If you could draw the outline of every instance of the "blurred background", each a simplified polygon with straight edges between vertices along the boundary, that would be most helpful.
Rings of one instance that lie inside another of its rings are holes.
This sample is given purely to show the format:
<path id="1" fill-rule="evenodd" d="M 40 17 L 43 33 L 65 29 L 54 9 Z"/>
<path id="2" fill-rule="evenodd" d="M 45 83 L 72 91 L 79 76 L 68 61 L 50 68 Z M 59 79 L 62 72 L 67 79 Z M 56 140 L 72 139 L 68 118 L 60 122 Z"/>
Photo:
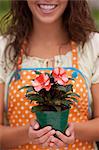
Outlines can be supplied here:
<path id="1" fill-rule="evenodd" d="M 92 15 L 95 20 L 96 24 L 99 30 L 99 0 L 88 0 L 90 6 L 92 11 Z M 9 10 L 10 4 L 10 0 L 0 0 L 0 18 Z"/>

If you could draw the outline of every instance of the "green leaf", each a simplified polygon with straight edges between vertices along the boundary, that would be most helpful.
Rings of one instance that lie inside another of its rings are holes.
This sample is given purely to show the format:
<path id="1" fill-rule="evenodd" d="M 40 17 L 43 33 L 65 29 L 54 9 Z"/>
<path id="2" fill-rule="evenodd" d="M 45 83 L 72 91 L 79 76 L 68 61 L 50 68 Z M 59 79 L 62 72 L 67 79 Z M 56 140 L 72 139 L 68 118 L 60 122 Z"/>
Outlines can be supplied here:
<path id="1" fill-rule="evenodd" d="M 76 93 L 71 93 L 71 96 L 79 97 L 81 96 Z"/>
<path id="2" fill-rule="evenodd" d="M 62 104 L 66 106 L 69 106 L 73 104 L 74 103 L 70 100 L 64 100 L 66 101 L 62 101 Z"/>
<path id="3" fill-rule="evenodd" d="M 64 97 L 68 97 L 72 96 L 77 97 L 81 97 L 76 93 L 71 92 L 66 94 L 65 93 Z"/>
<path id="4" fill-rule="evenodd" d="M 41 105 L 36 105 L 38 106 L 33 106 L 31 110 L 32 112 L 43 111 L 44 107 Z"/>
<path id="5" fill-rule="evenodd" d="M 60 91 L 66 92 L 66 88 L 63 86 L 61 86 L 57 85 L 59 86 L 55 88 L 58 89 Z"/>
<path id="6" fill-rule="evenodd" d="M 34 88 L 33 87 L 29 87 L 26 92 L 28 95 L 29 92 L 33 92 L 34 90 Z"/>
<path id="7" fill-rule="evenodd" d="M 26 94 L 26 98 L 32 101 L 43 102 L 44 102 L 44 100 L 40 95 L 36 94 Z"/>
<path id="8" fill-rule="evenodd" d="M 68 97 L 72 102 L 72 100 L 76 102 L 77 104 L 78 102 L 78 100 L 74 97 L 69 97 L 68 95 Z"/>
<path id="9" fill-rule="evenodd" d="M 66 90 L 66 93 L 72 91 L 73 91 L 73 86 L 74 85 L 70 84 L 65 86 Z"/>
<path id="10" fill-rule="evenodd" d="M 39 75 L 42 73 L 39 71 L 35 71 L 36 74 Z"/>
<path id="11" fill-rule="evenodd" d="M 78 103 L 78 101 L 75 97 L 71 97 L 71 99 L 77 103 Z"/>
<path id="12" fill-rule="evenodd" d="M 31 88 L 33 89 L 33 88 L 32 84 L 31 86 L 24 86 L 20 88 L 19 89 L 19 90 Z"/>
<path id="13" fill-rule="evenodd" d="M 57 89 L 60 91 L 62 91 L 66 93 L 72 91 L 73 91 L 73 85 L 71 84 L 69 84 L 65 86 L 58 85 L 56 88 Z"/>

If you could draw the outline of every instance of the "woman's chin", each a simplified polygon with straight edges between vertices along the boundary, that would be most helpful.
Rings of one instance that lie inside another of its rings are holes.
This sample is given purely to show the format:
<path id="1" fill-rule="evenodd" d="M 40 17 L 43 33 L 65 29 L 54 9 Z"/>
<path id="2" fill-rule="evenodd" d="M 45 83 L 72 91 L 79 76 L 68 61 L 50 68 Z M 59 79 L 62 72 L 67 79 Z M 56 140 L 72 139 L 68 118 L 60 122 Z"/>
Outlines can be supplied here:
<path id="1" fill-rule="evenodd" d="M 40 22 L 38 23 L 45 24 L 50 24 L 50 25 L 55 23 L 56 21 L 57 23 L 57 19 L 52 17 L 45 17 L 43 18 L 44 17 L 36 19 Z"/>

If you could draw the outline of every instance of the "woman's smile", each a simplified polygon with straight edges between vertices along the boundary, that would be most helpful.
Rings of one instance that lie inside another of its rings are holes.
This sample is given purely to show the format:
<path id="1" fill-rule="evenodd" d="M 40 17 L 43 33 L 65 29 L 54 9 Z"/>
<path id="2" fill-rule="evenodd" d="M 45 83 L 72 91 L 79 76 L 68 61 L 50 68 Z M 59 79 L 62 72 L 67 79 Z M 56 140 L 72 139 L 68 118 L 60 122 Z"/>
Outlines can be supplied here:
<path id="1" fill-rule="evenodd" d="M 47 14 L 52 13 L 57 7 L 57 5 L 55 4 L 38 4 L 39 9 L 43 12 L 41 13 Z"/>
<path id="2" fill-rule="evenodd" d="M 47 23 L 52 23 L 56 21 L 56 20 L 60 20 L 60 18 L 63 14 L 66 8 L 68 1 L 69 0 L 36 0 L 30 1 L 32 0 L 27 0 L 28 4 L 29 7 L 33 15 L 33 21 L 35 17 L 36 20 L 39 20 L 40 22 Z"/>

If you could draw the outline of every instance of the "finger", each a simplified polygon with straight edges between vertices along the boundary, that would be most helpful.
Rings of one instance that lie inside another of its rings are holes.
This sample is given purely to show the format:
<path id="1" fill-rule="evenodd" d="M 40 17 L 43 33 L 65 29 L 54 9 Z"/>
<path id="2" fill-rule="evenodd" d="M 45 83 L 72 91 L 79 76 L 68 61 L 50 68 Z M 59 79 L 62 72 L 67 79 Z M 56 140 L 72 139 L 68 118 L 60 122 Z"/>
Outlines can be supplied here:
<path id="1" fill-rule="evenodd" d="M 72 133 L 73 135 L 74 129 L 74 125 L 71 123 L 69 123 L 69 125 L 65 132 L 65 134 L 69 137 Z"/>
<path id="2" fill-rule="evenodd" d="M 51 130 L 51 131 L 44 135 L 39 138 L 37 138 L 37 141 L 40 143 L 38 144 L 42 144 L 46 142 L 50 136 L 54 135 L 55 134 L 55 130 Z"/>
<path id="3" fill-rule="evenodd" d="M 60 147 L 64 147 L 66 145 L 63 143 L 63 141 L 59 140 L 58 138 L 54 137 L 51 140 L 52 143 L 50 143 L 50 146 L 53 147 L 53 146 L 55 147 L 55 146 L 57 147 L 60 148 Z M 55 145 L 54 145 L 55 144 Z"/>
<path id="4" fill-rule="evenodd" d="M 31 120 L 30 122 L 30 126 L 34 129 L 38 129 L 40 127 L 38 122 L 35 120 Z"/>
<path id="5" fill-rule="evenodd" d="M 68 137 L 59 131 L 56 131 L 56 134 L 58 137 L 59 138 L 66 144 L 73 144 L 75 139 L 74 137 L 74 133 L 73 133 Z"/>
<path id="6" fill-rule="evenodd" d="M 55 129 L 54 131 L 51 131 L 49 135 L 49 133 L 40 138 L 37 138 L 33 140 L 33 143 L 37 144 L 41 144 L 40 145 L 42 144 L 43 148 L 44 147 L 48 146 L 50 141 L 53 136 L 51 136 L 55 133 Z"/>
<path id="7" fill-rule="evenodd" d="M 33 130 L 32 132 L 35 136 L 35 138 L 39 138 L 44 135 L 50 131 L 51 131 L 52 127 L 50 126 L 46 126 L 48 127 L 45 127 L 39 130 Z"/>
<path id="8" fill-rule="evenodd" d="M 65 132 L 65 133 L 67 137 L 71 136 L 71 134 L 70 130 L 67 129 Z"/>
<path id="9" fill-rule="evenodd" d="M 55 149 L 58 147 L 54 144 L 56 143 L 50 142 L 49 144 L 50 148 Z"/>
<path id="10" fill-rule="evenodd" d="M 42 144 L 42 148 L 44 148 L 49 147 L 51 139 L 54 137 L 52 136 L 50 136 L 46 141 L 46 142 Z"/>
<path id="11" fill-rule="evenodd" d="M 34 141 L 32 140 L 36 137 L 35 136 L 33 133 L 33 129 L 30 125 L 28 135 L 30 141 Z"/>

